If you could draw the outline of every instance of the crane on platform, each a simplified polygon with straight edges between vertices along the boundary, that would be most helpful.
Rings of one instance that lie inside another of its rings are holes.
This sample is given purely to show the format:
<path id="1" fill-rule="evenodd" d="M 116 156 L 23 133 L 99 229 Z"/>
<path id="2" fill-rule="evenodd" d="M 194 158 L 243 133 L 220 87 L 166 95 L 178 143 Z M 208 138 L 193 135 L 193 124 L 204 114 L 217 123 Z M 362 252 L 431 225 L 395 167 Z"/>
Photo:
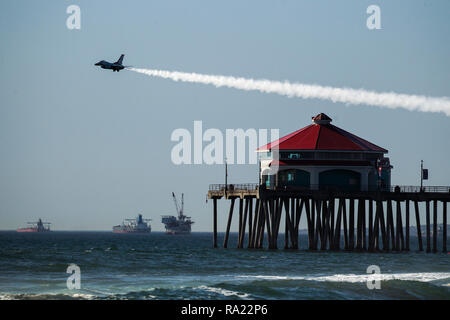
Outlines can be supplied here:
<path id="1" fill-rule="evenodd" d="M 181 200 L 181 208 L 179 205 L 176 197 L 173 191 L 172 193 L 173 199 L 176 209 L 176 211 L 179 217 L 179 219 L 183 219 L 184 215 L 183 216 L 184 206 L 184 193 L 182 193 Z"/>

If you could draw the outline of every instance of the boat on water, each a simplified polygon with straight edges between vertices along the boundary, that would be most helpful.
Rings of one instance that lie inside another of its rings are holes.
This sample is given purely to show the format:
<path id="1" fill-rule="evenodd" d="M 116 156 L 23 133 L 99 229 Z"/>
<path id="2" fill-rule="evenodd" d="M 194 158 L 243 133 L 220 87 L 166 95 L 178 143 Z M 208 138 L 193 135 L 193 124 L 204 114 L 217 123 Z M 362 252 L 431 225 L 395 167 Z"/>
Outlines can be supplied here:
<path id="1" fill-rule="evenodd" d="M 178 202 L 174 193 L 172 191 L 172 195 L 175 205 L 178 216 L 166 215 L 162 216 L 162 223 L 165 224 L 166 234 L 174 235 L 181 234 L 191 234 L 191 226 L 194 222 L 190 219 L 192 218 L 184 215 L 184 194 L 182 194 L 181 206 L 179 206 Z"/>
<path id="2" fill-rule="evenodd" d="M 121 225 L 119 225 L 113 226 L 113 233 L 150 233 L 151 231 L 151 227 L 150 223 L 151 219 L 143 219 L 143 218 L 142 214 L 139 214 L 137 218 L 133 219 L 125 219 Z"/>
<path id="3" fill-rule="evenodd" d="M 28 227 L 20 228 L 17 229 L 17 232 L 50 232 L 50 224 L 52 223 L 46 222 L 41 222 L 43 221 L 39 218 L 40 219 L 36 222 L 27 222 L 27 223 L 29 226 Z"/>

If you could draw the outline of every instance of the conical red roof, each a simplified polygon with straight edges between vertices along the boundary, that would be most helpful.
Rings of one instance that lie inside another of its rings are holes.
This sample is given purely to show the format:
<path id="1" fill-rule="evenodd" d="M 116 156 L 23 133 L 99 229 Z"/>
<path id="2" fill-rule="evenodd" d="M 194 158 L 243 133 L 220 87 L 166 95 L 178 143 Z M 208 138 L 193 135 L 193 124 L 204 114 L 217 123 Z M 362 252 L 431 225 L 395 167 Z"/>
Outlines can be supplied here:
<path id="1" fill-rule="evenodd" d="M 332 119 L 322 113 L 312 118 L 314 123 L 281 138 L 257 149 L 257 151 L 261 151 L 270 150 L 277 145 L 279 150 L 310 150 L 357 151 L 362 151 L 388 153 L 387 150 L 331 124 Z"/>

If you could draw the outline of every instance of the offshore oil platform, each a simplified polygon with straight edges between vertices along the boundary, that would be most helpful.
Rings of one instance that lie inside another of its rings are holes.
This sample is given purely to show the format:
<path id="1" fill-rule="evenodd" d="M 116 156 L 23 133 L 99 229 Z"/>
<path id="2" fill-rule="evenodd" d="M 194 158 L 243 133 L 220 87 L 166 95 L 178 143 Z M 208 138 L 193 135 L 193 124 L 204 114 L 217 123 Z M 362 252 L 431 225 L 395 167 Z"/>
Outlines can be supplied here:
<path id="1" fill-rule="evenodd" d="M 151 219 L 143 219 L 143 218 L 142 214 L 139 214 L 137 218 L 133 219 L 125 219 L 121 225 L 113 226 L 113 233 L 150 233 L 151 231 L 151 227 L 150 223 Z"/>
<path id="2" fill-rule="evenodd" d="M 184 215 L 184 194 L 182 194 L 181 202 L 181 206 L 179 206 L 178 202 L 174 193 L 172 191 L 172 195 L 178 217 L 168 215 L 162 216 L 162 223 L 165 224 L 166 234 L 172 234 L 170 235 L 181 234 L 191 234 L 191 226 L 194 222 L 190 219 L 192 218 Z"/>
<path id="3" fill-rule="evenodd" d="M 50 224 L 52 223 L 46 222 L 41 222 L 43 221 L 39 218 L 37 222 L 30 222 L 26 223 L 30 226 L 23 228 L 19 228 L 18 227 L 17 232 L 50 232 Z"/>

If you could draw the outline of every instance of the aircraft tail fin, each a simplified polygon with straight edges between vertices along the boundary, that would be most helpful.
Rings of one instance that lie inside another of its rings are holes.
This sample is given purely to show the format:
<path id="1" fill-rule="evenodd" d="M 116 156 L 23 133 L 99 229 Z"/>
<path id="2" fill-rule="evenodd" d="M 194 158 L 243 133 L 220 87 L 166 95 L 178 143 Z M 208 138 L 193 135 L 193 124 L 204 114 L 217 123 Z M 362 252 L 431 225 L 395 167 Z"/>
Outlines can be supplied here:
<path id="1" fill-rule="evenodd" d="M 124 58 L 124 54 L 122 54 L 118 60 L 119 61 L 114 62 L 117 64 L 122 64 L 123 58 Z"/>

